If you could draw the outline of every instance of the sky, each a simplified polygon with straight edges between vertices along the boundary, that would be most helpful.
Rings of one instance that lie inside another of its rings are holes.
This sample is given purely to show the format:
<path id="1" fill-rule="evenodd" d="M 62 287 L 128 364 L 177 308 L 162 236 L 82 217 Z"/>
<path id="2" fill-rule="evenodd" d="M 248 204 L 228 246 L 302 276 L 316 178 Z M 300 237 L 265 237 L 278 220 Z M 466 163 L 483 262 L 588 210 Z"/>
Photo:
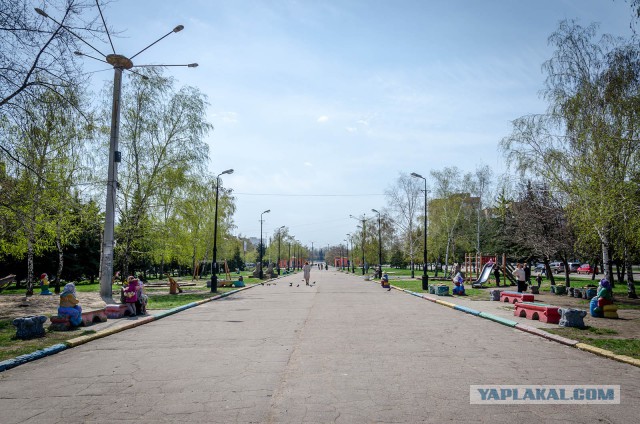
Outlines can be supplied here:
<path id="1" fill-rule="evenodd" d="M 509 169 L 497 144 L 511 132 L 511 121 L 523 115 L 544 112 L 546 105 L 539 95 L 545 81 L 541 67 L 553 51 L 546 41 L 562 19 L 575 19 L 584 26 L 597 21 L 602 32 L 628 37 L 631 10 L 624 0 L 425 0 L 421 1 L 335 0 L 193 0 L 171 1 L 149 0 L 122 0 L 109 3 L 103 11 L 108 26 L 122 33 L 113 41 L 117 52 L 129 57 L 181 23 L 185 30 L 169 36 L 133 60 L 137 64 L 173 64 L 200 63 L 198 68 L 168 68 L 166 72 L 183 85 L 195 86 L 209 98 L 208 121 L 216 128 L 205 138 L 210 148 L 210 172 L 216 174 L 233 167 L 235 173 L 222 176 L 224 187 L 231 188 L 236 199 L 235 235 L 260 237 L 260 215 L 265 210 L 263 230 L 266 238 L 283 225 L 300 243 L 317 248 L 340 244 L 359 223 L 349 215 L 373 217 L 372 207 L 380 211 L 388 207 L 385 191 L 391 188 L 400 174 L 415 172 L 427 177 L 431 171 L 455 165 L 463 172 L 472 172 L 484 164 L 492 167 L 496 179 Z M 91 77 L 100 85 L 112 78 L 112 72 L 97 72 Z"/>

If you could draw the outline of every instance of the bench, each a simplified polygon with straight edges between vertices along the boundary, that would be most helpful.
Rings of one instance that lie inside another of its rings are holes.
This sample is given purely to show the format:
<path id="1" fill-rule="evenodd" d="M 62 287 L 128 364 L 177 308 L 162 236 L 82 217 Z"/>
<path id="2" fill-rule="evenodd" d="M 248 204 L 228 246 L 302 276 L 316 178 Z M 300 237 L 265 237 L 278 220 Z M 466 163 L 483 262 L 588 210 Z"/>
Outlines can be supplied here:
<path id="1" fill-rule="evenodd" d="M 81 321 L 81 326 L 89 326 L 95 323 L 106 322 L 107 320 L 106 308 L 102 309 L 90 311 L 83 311 L 81 315 L 82 323 Z M 70 320 L 69 316 L 64 315 L 62 316 L 57 315 L 55 316 L 51 316 L 50 319 L 51 323 L 50 328 L 56 331 L 63 331 L 67 330 L 71 328 Z"/>
<path id="2" fill-rule="evenodd" d="M 105 309 L 107 318 L 111 319 L 115 319 L 122 318 L 131 314 L 128 305 L 124 303 L 119 304 L 111 304 L 107 305 Z"/>
<path id="3" fill-rule="evenodd" d="M 500 294 L 500 302 L 510 303 L 514 304 L 518 302 L 534 302 L 534 295 L 532 294 L 523 293 L 511 291 L 502 291 Z"/>
<path id="4" fill-rule="evenodd" d="M 560 320 L 561 316 L 559 311 L 559 307 L 541 303 L 529 302 L 515 302 L 514 316 L 523 317 L 532 320 L 538 320 L 545 323 L 558 324 Z"/>

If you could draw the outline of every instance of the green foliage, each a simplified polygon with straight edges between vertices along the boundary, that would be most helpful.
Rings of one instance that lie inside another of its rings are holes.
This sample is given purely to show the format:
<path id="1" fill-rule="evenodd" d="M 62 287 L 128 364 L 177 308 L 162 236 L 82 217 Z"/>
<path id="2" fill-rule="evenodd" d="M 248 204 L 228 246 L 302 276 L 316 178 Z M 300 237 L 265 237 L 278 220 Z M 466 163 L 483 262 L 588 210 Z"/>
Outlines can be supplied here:
<path id="1" fill-rule="evenodd" d="M 241 256 L 240 247 L 236 245 L 233 257 L 232 258 L 228 263 L 229 269 L 234 272 L 237 268 L 241 271 L 245 271 L 245 264 Z"/>

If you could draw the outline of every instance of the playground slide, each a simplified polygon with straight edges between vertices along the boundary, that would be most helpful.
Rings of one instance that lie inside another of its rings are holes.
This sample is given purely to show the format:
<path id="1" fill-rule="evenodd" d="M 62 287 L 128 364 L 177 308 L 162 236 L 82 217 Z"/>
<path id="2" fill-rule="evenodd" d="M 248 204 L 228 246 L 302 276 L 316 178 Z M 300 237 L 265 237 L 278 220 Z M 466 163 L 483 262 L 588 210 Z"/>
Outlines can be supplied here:
<path id="1" fill-rule="evenodd" d="M 489 263 L 485 264 L 477 281 L 475 281 L 472 285 L 472 287 L 477 288 L 481 288 L 483 284 L 487 282 L 491 274 L 492 268 L 493 270 L 494 263 Z"/>

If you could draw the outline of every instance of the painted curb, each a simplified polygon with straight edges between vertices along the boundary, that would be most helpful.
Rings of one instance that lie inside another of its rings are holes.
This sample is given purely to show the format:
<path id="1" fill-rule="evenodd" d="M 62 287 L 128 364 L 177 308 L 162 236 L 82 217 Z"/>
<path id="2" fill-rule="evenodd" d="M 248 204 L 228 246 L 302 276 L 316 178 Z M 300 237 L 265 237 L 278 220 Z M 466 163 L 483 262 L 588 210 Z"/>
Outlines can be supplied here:
<path id="1" fill-rule="evenodd" d="M 616 359 L 615 357 L 616 355 L 612 352 L 608 350 L 600 348 L 583 343 L 578 343 L 574 346 L 581 350 L 587 351 L 595 354 L 601 356 L 612 359 Z"/>
<path id="2" fill-rule="evenodd" d="M 517 322 L 500 317 L 489 313 L 481 312 L 478 316 L 479 316 L 483 318 L 491 320 L 507 326 L 514 327 L 518 324 Z"/>
<path id="3" fill-rule="evenodd" d="M 614 355 L 614 359 L 618 361 L 640 367 L 640 359 L 633 358 L 625 355 L 616 355 L 618 354 Z"/>
<path id="4" fill-rule="evenodd" d="M 454 309 L 459 310 L 464 312 L 475 316 L 479 316 L 480 315 L 480 311 L 475 310 L 464 306 L 459 305 L 455 305 L 454 308 Z"/>
<path id="5" fill-rule="evenodd" d="M 68 348 L 66 344 L 61 343 L 27 354 L 21 355 L 17 357 L 0 362 L 0 372 L 16 367 L 27 362 L 29 362 L 48 356 L 55 354 Z"/>
<path id="6" fill-rule="evenodd" d="M 573 347 L 580 343 L 576 340 L 570 339 L 551 333 L 547 332 L 542 329 L 530 326 L 524 324 L 518 323 L 515 328 L 525 332 L 540 336 L 549 340 L 558 342 L 565 345 Z"/>
<path id="7" fill-rule="evenodd" d="M 435 303 L 445 306 L 449 307 L 450 308 L 455 308 L 456 305 L 452 303 L 438 299 L 434 299 Z"/>
<path id="8" fill-rule="evenodd" d="M 199 301 L 190 303 L 170 310 L 163 313 L 146 316 L 121 326 L 99 331 L 93 334 L 77 337 L 55 345 L 39 350 L 0 362 L 0 372 L 13 368 L 28 362 L 34 361 L 41 358 L 55 354 L 64 350 L 79 346 L 88 342 L 140 326 L 190 308 L 225 297 L 256 286 L 261 284 L 250 285 Z"/>

